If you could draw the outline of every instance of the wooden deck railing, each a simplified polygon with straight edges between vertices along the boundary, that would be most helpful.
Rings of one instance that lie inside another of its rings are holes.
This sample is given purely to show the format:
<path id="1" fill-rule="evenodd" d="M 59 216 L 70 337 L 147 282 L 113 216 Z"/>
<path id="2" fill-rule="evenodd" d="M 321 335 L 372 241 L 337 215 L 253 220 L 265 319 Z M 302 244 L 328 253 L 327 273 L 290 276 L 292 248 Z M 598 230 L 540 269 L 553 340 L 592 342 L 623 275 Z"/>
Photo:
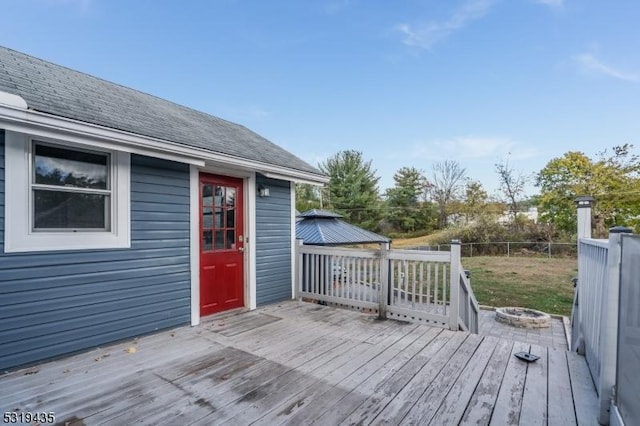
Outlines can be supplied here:
<path id="1" fill-rule="evenodd" d="M 354 249 L 331 247 L 305 246 L 300 243 L 297 249 L 297 269 L 298 297 L 311 299 L 342 306 L 376 312 L 382 318 L 391 318 L 424 322 L 456 330 L 463 330 L 478 333 L 478 304 L 471 288 L 470 282 L 460 264 L 460 245 L 453 243 L 451 252 L 442 252 L 403 250 L 391 250 L 385 245 L 379 250 Z"/>

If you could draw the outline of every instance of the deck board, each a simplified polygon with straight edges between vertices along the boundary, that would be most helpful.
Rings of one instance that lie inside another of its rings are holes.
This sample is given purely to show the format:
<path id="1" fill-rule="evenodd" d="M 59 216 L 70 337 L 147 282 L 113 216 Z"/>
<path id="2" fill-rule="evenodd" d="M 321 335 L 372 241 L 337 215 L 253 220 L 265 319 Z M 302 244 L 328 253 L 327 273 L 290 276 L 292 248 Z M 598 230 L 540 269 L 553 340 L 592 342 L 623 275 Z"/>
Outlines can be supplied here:
<path id="1" fill-rule="evenodd" d="M 436 338 L 427 348 L 405 365 L 388 381 L 380 388 L 375 389 L 374 394 L 365 404 L 351 414 L 345 423 L 350 424 L 359 424 L 374 421 L 378 423 L 390 422 L 397 424 L 412 407 L 424 390 L 425 384 L 430 383 L 440 370 L 469 336 L 465 334 L 452 332 L 452 336 L 441 333 L 442 337 L 450 337 L 445 341 Z"/>
<path id="2" fill-rule="evenodd" d="M 491 417 L 490 424 L 498 426 L 507 425 L 517 425 L 519 421 L 523 395 L 527 371 L 527 364 L 514 356 L 515 353 L 529 351 L 530 345 L 523 343 L 518 342 L 514 343 L 511 355 L 508 359 L 506 370 L 498 393 L 496 402 Z"/>
<path id="3" fill-rule="evenodd" d="M 430 422 L 434 424 L 459 424 L 465 412 L 466 406 L 459 401 L 470 401 L 472 396 L 475 391 L 483 373 L 496 348 L 498 342 L 498 338 L 486 337 L 482 342 L 462 371 L 462 372 L 445 398 Z"/>
<path id="4" fill-rule="evenodd" d="M 550 424 L 595 424 L 595 392 L 583 357 L 562 350 L 416 324 L 377 320 L 375 316 L 303 302 L 284 302 L 249 312 L 236 311 L 205 319 L 200 326 L 179 328 L 130 340 L 0 376 L 0 410 L 55 411 L 58 422 L 74 420 L 86 425 L 107 424 L 170 424 L 199 425 L 226 424 L 289 425 L 312 424 Z M 542 356 L 530 365 L 512 356 L 518 351 L 529 351 Z"/>
<path id="5" fill-rule="evenodd" d="M 576 424 L 576 420 L 567 360 L 567 352 L 556 348 L 549 348 L 548 353 L 548 426 L 571 426 Z"/>
<path id="6" fill-rule="evenodd" d="M 436 336 L 437 330 L 432 328 L 414 327 L 412 330 L 369 362 L 362 365 L 350 375 L 333 386 L 326 386 L 314 388 L 311 392 L 301 397 L 297 395 L 289 400 L 290 405 L 286 406 L 286 410 L 279 412 L 277 416 L 266 416 L 259 421 L 264 424 L 290 424 L 295 425 L 310 424 L 321 416 L 326 423 L 333 423 L 330 419 L 331 408 L 336 406 L 338 402 L 348 397 L 364 382 L 372 376 L 378 377 L 380 370 L 394 368 L 394 360 L 399 368 L 403 361 L 399 355 L 418 340 L 425 340 L 429 339 L 428 335 Z"/>
<path id="7" fill-rule="evenodd" d="M 488 364 L 483 372 L 479 382 L 476 387 L 467 405 L 463 416 L 459 423 L 466 425 L 488 425 L 490 421 L 497 397 L 511 353 L 513 342 L 503 340 L 499 340 Z"/>
<path id="8" fill-rule="evenodd" d="M 576 353 L 566 352 L 569 369 L 569 372 L 577 421 L 579 425 L 597 425 L 598 409 L 598 402 L 597 395 L 592 390 L 594 386 L 592 380 L 588 367 L 583 358 Z"/>
<path id="9" fill-rule="evenodd" d="M 548 413 L 547 408 L 548 403 L 547 398 L 547 392 L 548 378 L 547 373 L 548 369 L 547 365 L 548 361 L 547 348 L 536 345 L 531 345 L 530 352 L 541 357 L 536 361 L 528 364 L 522 404 L 519 425 L 546 425 Z"/>

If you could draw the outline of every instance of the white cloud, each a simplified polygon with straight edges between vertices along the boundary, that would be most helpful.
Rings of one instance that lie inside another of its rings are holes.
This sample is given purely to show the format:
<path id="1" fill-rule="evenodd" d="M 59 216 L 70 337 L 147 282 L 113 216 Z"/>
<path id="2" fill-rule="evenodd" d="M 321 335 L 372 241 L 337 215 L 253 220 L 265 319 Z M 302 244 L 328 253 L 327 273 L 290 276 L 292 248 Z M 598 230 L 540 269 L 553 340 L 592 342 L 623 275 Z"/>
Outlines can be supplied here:
<path id="1" fill-rule="evenodd" d="M 72 174 L 77 178 L 86 178 L 93 181 L 106 181 L 107 175 L 107 167 L 84 162 L 46 157 L 36 157 L 36 169 L 41 173 L 45 175 L 50 173 L 57 169 L 65 179 L 68 175 Z"/>
<path id="2" fill-rule="evenodd" d="M 589 53 L 573 56 L 573 59 L 580 69 L 589 73 L 603 75 L 621 80 L 635 83 L 640 82 L 640 76 L 637 74 L 624 71 L 615 68 L 609 65 L 604 63 L 593 54 Z"/>
<path id="3" fill-rule="evenodd" d="M 435 159 L 456 158 L 466 160 L 477 160 L 486 159 L 497 160 L 508 155 L 515 160 L 524 160 L 532 158 L 539 155 L 538 151 L 534 148 L 524 146 L 509 138 L 501 137 L 487 137 L 463 136 L 453 138 L 426 142 L 415 144 L 412 152 L 413 156 L 431 160 Z"/>
<path id="4" fill-rule="evenodd" d="M 396 26 L 396 30 L 400 32 L 404 35 L 403 43 L 407 45 L 427 49 L 440 42 L 455 32 L 462 29 L 472 22 L 481 18 L 486 15 L 495 3 L 495 0 L 466 0 L 447 20 L 440 22 L 432 22 L 423 26 L 414 26 L 407 23 L 403 23 Z"/>

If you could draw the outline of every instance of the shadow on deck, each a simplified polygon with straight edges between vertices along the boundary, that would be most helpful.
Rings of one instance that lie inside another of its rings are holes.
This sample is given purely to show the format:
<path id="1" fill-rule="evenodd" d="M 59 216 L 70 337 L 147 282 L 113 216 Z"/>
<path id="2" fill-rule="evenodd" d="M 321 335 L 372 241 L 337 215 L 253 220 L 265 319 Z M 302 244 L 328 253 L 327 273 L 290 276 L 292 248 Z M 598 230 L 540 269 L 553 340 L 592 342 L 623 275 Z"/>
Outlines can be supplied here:
<path id="1" fill-rule="evenodd" d="M 212 317 L 197 327 L 181 327 L 0 376 L 0 408 L 4 411 L 55 412 L 57 422 L 78 421 L 71 424 L 201 424 L 344 424 L 560 424 L 595 424 L 596 395 L 584 358 L 559 349 L 390 320 L 380 321 L 371 315 L 301 302 L 287 302 L 266 306 L 250 312 Z M 520 350 L 542 356 L 537 362 L 528 364 L 512 356 Z"/>

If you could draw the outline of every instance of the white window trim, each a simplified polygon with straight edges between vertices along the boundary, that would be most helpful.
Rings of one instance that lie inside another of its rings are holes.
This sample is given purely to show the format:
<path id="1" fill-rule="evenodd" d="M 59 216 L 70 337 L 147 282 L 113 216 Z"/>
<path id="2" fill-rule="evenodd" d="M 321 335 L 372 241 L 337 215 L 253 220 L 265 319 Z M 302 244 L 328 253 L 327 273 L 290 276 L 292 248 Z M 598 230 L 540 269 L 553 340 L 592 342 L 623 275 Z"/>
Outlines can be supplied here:
<path id="1" fill-rule="evenodd" d="M 32 136 L 21 133 L 5 131 L 5 252 L 18 252 L 126 248 L 131 247 L 130 238 L 130 154 L 118 151 L 102 150 L 111 154 L 112 187 L 111 231 L 83 231 L 79 232 L 59 231 L 32 231 L 31 226 L 30 181 Z M 96 150 L 89 144 L 68 143 L 64 140 L 56 140 L 38 137 L 36 140 L 73 148 Z"/>

